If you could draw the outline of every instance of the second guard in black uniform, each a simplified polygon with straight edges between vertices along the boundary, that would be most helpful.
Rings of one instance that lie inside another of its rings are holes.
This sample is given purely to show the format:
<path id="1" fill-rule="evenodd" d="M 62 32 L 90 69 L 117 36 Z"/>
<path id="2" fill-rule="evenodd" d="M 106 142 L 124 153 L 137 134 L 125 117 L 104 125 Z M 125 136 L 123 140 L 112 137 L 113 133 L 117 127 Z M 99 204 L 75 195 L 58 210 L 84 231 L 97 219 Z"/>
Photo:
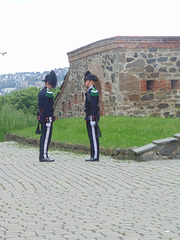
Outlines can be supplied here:
<path id="1" fill-rule="evenodd" d="M 97 89 L 95 88 L 94 83 L 97 79 L 95 75 L 92 74 L 88 71 L 85 76 L 85 80 L 84 78 L 86 88 L 87 88 L 85 103 L 85 111 L 86 115 L 85 117 L 88 135 L 90 143 L 91 150 L 90 151 L 90 158 L 85 160 L 86 161 L 99 161 L 99 148 L 98 123 L 98 110 L 99 94 Z"/>
<path id="2" fill-rule="evenodd" d="M 38 119 L 41 125 L 41 132 L 37 132 L 42 134 L 41 135 L 40 139 L 39 156 L 39 161 L 42 162 L 52 162 L 55 160 L 50 159 L 48 155 L 48 148 L 51 140 L 53 123 L 55 119 L 53 115 L 54 108 L 53 107 L 53 99 L 54 97 L 52 92 L 51 89 L 56 87 L 57 81 L 57 77 L 54 71 L 52 71 L 47 75 L 46 76 L 44 81 L 45 83 L 45 87 L 39 92 L 38 97 L 38 102 L 39 100 L 38 107 Z"/>

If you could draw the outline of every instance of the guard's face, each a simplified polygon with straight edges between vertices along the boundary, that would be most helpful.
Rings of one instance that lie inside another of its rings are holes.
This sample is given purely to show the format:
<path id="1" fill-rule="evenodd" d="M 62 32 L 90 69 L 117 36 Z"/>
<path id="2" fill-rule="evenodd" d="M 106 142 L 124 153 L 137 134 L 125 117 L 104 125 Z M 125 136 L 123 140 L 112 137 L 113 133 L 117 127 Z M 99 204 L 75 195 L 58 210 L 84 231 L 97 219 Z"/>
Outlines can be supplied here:
<path id="1" fill-rule="evenodd" d="M 90 80 L 86 80 L 85 83 L 86 88 L 88 88 L 90 83 Z"/>
<path id="2" fill-rule="evenodd" d="M 51 85 L 51 83 L 50 85 L 47 81 L 45 85 L 45 86 L 51 90 L 53 87 Z"/>

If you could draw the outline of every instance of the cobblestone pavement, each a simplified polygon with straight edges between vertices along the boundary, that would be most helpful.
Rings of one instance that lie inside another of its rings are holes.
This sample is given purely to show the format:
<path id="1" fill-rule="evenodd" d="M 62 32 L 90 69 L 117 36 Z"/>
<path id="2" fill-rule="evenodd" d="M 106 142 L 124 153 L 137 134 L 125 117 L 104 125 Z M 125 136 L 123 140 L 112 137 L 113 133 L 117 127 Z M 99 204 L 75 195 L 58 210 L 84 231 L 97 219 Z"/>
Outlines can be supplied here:
<path id="1" fill-rule="evenodd" d="M 82 240 L 86 239 L 91 240 L 114 240 L 118 239 L 127 240 L 180 240 L 180 160 L 168 160 L 143 162 L 127 161 L 118 161 L 105 156 L 101 157 L 100 162 L 84 162 L 86 156 L 68 152 L 56 151 L 51 151 L 49 155 L 57 160 L 52 163 L 42 163 L 38 162 L 38 148 L 24 146 L 13 142 L 5 142 L 0 144 L 0 239 L 17 240 L 44 240 L 48 239 L 53 240 Z"/>

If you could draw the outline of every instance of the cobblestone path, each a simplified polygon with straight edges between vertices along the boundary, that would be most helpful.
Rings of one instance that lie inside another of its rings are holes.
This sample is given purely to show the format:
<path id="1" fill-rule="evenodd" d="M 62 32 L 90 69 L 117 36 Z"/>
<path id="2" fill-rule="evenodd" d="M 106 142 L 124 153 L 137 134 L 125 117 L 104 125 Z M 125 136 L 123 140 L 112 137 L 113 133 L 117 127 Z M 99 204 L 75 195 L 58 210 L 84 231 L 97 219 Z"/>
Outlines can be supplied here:
<path id="1" fill-rule="evenodd" d="M 40 163 L 38 160 L 38 148 L 28 147 L 13 142 L 0 143 L 0 239 L 15 240 L 85 240 L 116 240 L 120 239 L 125 240 L 180 240 L 180 160 L 168 160 L 141 162 L 129 161 L 118 161 L 105 156 L 101 157 L 100 162 L 85 162 L 84 159 L 89 156 L 60 151 L 51 151 L 49 155 L 57 160 L 52 163 Z"/>

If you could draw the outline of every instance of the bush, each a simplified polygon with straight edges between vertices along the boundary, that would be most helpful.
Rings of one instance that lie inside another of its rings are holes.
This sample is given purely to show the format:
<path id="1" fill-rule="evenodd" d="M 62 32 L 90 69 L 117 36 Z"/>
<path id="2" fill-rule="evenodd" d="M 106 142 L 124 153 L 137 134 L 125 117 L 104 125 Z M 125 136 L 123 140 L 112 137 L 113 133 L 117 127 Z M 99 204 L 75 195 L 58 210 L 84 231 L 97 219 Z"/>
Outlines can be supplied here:
<path id="1" fill-rule="evenodd" d="M 14 108 L 23 110 L 24 113 L 28 113 L 29 112 L 35 116 L 38 108 L 38 93 L 41 90 L 35 87 L 31 87 L 27 89 L 18 90 L 4 96 L 1 96 L 0 99 L 1 105 L 7 104 L 15 106 L 14 107 Z"/>

